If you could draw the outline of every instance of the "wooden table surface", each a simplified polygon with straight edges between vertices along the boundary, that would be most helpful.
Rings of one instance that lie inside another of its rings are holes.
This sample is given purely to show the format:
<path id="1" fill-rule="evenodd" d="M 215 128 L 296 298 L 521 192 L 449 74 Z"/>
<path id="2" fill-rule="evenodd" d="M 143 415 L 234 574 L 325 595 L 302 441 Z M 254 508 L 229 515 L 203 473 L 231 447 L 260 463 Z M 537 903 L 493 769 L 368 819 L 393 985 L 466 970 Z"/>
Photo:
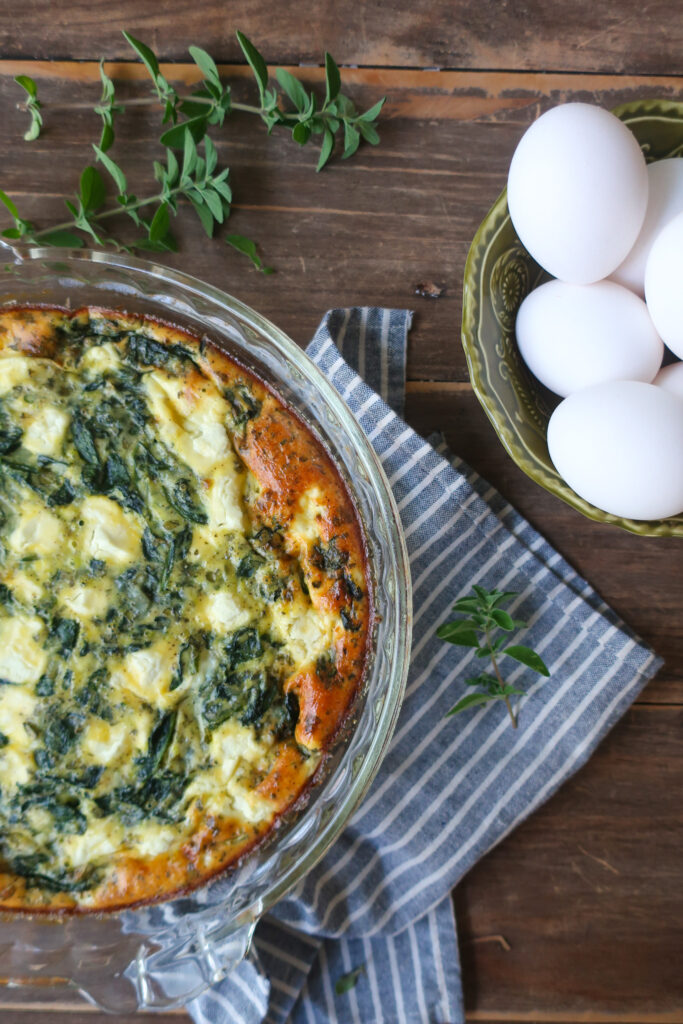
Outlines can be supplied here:
<path id="1" fill-rule="evenodd" d="M 70 0 L 3 0 L 0 22 L 0 184 L 37 223 L 60 219 L 60 195 L 72 191 L 99 127 L 90 111 L 59 112 L 57 103 L 97 102 L 97 61 L 103 55 L 116 78 L 139 75 L 119 30 L 127 28 L 171 62 L 184 62 L 190 42 L 208 48 L 241 92 L 249 88 L 233 33 L 238 27 L 253 39 L 271 64 L 296 65 L 306 78 L 319 83 L 321 53 L 328 48 L 342 65 L 350 93 L 366 106 L 388 94 L 380 144 L 315 175 L 315 153 L 236 114 L 219 138 L 219 159 L 231 166 L 236 203 L 230 229 L 258 239 L 277 274 L 264 278 L 219 242 L 209 243 L 190 217 L 182 217 L 180 253 L 163 259 L 233 293 L 269 316 L 302 345 L 311 337 L 320 316 L 330 306 L 372 304 L 415 309 L 409 349 L 407 419 L 422 433 L 443 429 L 452 447 L 498 487 L 666 660 L 666 665 L 583 770 L 547 804 L 477 866 L 455 892 L 468 1017 L 480 1021 L 683 1023 L 683 801 L 683 577 L 680 541 L 642 538 L 588 521 L 528 480 L 506 456 L 471 391 L 459 339 L 462 276 L 468 245 L 482 217 L 505 183 L 508 162 L 521 133 L 541 111 L 556 103 L 580 99 L 610 107 L 637 96 L 682 98 L 683 6 L 674 0 L 397 0 L 343 4 L 331 0 L 192 4 L 175 0 Z M 105 1018 L 67 994 L 57 1003 L 20 990 L 0 991 L 1 1024 L 77 1024 Z M 141 192 L 157 134 L 153 115 L 139 112 L 123 122 L 116 151 Z M 22 71 L 38 79 L 45 106 L 45 133 L 28 147 L 20 141 L 25 126 L 12 76 Z M 446 287 L 439 300 L 418 297 L 414 287 L 425 279 Z M 180 63 L 167 74 L 187 82 L 190 68 Z M 161 1024 L 187 1019 L 183 1012 L 155 1018 Z"/>

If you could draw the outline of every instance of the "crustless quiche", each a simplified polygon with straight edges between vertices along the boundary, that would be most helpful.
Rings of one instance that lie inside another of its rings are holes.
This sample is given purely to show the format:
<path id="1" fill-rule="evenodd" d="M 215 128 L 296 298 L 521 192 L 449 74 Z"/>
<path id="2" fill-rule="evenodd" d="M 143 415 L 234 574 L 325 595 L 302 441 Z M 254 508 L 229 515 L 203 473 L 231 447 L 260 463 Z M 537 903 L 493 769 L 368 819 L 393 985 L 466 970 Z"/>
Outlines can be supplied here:
<path id="1" fill-rule="evenodd" d="M 93 308 L 70 311 L 35 307 L 0 312 L 0 909 L 68 913 L 128 907 L 189 890 L 227 867 L 265 836 L 307 787 L 347 714 L 362 678 L 371 619 L 371 596 L 360 526 L 347 490 L 327 453 L 305 425 L 262 381 L 207 342 L 148 318 Z"/>

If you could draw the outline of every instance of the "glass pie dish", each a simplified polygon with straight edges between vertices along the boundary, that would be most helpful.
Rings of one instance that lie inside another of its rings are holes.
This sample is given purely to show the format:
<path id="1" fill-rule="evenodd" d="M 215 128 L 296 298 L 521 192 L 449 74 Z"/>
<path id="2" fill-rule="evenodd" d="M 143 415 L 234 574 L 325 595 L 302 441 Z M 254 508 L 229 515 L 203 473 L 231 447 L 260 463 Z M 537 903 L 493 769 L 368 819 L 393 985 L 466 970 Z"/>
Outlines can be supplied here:
<path id="1" fill-rule="evenodd" d="M 8 249 L 10 255 L 0 274 L 0 305 L 44 304 L 76 307 L 92 305 L 154 315 L 211 340 L 255 370 L 300 414 L 331 455 L 349 489 L 362 524 L 374 593 L 375 621 L 364 684 L 343 731 L 314 785 L 263 843 L 228 873 L 185 897 L 131 911 L 62 919 L 0 914 L 0 984 L 40 987 L 42 1001 L 50 988 L 79 990 L 93 1004 L 119 1013 L 142 1009 L 167 1009 L 182 1005 L 228 974 L 246 954 L 258 919 L 310 870 L 332 844 L 370 785 L 391 737 L 403 695 L 409 659 L 412 611 L 408 559 L 397 510 L 379 461 L 362 430 L 336 391 L 309 358 L 273 324 L 225 293 L 191 277 L 152 263 L 116 254 L 93 252 L 62 253 L 36 248 L 22 255 Z"/>

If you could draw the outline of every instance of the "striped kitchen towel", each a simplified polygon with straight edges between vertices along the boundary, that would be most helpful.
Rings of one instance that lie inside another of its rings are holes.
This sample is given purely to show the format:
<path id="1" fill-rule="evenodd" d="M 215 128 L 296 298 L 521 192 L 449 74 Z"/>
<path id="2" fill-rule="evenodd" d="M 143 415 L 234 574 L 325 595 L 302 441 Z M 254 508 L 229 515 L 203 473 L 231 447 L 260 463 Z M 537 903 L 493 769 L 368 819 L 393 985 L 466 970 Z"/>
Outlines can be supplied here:
<path id="1" fill-rule="evenodd" d="M 400 511 L 410 556 L 415 608 L 411 670 L 398 728 L 374 784 L 341 837 L 314 870 L 258 925 L 250 958 L 226 979 L 187 1006 L 197 1024 L 324 1024 L 458 1024 L 464 1020 L 459 961 L 450 890 L 470 867 L 546 799 L 583 764 L 661 664 L 548 543 L 499 494 L 436 439 L 427 443 L 402 421 L 406 344 L 412 315 L 407 311 L 358 308 L 328 312 L 307 351 L 352 408 L 382 461 Z M 524 641 L 539 651 L 552 673 L 546 681 L 519 664 L 506 677 L 528 692 L 521 703 L 518 730 L 512 729 L 504 706 L 499 701 L 449 719 L 443 716 L 465 691 L 463 679 L 472 672 L 473 651 L 439 642 L 434 631 L 450 614 L 453 602 L 475 584 L 518 592 L 509 610 L 530 623 Z"/>

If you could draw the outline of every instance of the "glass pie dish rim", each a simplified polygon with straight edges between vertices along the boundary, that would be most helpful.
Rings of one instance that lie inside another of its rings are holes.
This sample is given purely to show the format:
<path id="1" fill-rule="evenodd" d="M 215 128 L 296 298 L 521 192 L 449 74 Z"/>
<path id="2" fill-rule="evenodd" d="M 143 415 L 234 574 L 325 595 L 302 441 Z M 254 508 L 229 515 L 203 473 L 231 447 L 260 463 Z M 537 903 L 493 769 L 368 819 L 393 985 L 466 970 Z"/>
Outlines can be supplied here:
<path id="1" fill-rule="evenodd" d="M 231 936 L 241 929 L 249 931 L 243 943 L 245 952 L 256 921 L 312 868 L 338 836 L 370 784 L 380 764 L 396 722 L 406 682 L 410 645 L 411 602 L 408 557 L 397 508 L 381 463 L 353 414 L 324 374 L 292 340 L 266 318 L 231 295 L 192 276 L 146 260 L 93 250 L 58 251 L 51 249 L 31 249 L 21 253 L 7 245 L 14 259 L 5 265 L 1 280 L 8 281 L 8 272 L 16 277 L 26 270 L 25 279 L 38 278 L 41 265 L 56 285 L 58 272 L 88 288 L 103 289 L 107 278 L 127 278 L 119 301 L 109 304 L 125 306 L 126 295 L 163 305 L 158 291 L 178 289 L 191 315 L 207 317 L 196 305 L 203 303 L 223 311 L 227 322 L 236 317 L 244 340 L 246 327 L 282 357 L 276 375 L 297 374 L 301 387 L 313 388 L 311 401 L 319 399 L 362 463 L 386 533 L 387 551 L 374 536 L 375 556 L 388 556 L 391 564 L 380 567 L 392 577 L 375 581 L 375 598 L 379 621 L 372 671 L 388 660 L 389 679 L 377 696 L 372 691 L 373 679 L 368 680 L 364 704 L 330 775 L 334 781 L 346 761 L 346 774 L 351 767 L 350 781 L 336 808 L 314 828 L 314 833 L 298 861 L 291 860 L 257 898 L 244 904 L 229 922 L 233 926 Z M 133 972 L 138 1007 L 163 1008 L 179 1005 L 198 992 L 164 995 L 154 983 L 150 988 L 144 965 Z M 279 838 L 290 841 L 307 819 L 316 824 L 313 811 L 322 799 L 319 788 L 303 809 L 296 812 L 293 827 L 274 834 L 266 853 L 266 862 L 276 858 Z M 349 762 L 360 724 L 367 712 L 374 719 L 374 729 L 364 749 Z M 73 971 L 65 979 L 98 1005 L 108 1006 L 110 1001 L 101 997 Z M 216 969 L 215 962 L 208 972 L 201 971 L 205 987 L 235 965 Z M 393 587 L 393 618 L 387 605 L 383 586 Z M 306 407 L 315 427 L 324 428 L 314 410 Z M 346 474 L 346 479 L 358 508 L 359 494 Z M 87 277 L 92 270 L 95 280 L 78 280 L 78 268 Z M 57 303 L 55 295 L 48 299 L 32 298 L 33 302 Z M 389 633 L 382 625 L 382 615 L 393 624 Z M 203 894 L 212 889 L 210 880 L 197 891 Z M 173 322 L 178 309 L 168 308 L 168 319 Z M 18 916 L 0 916 L 4 922 L 16 921 Z M 292 380 L 280 379 L 282 386 L 292 387 Z M 138 287 L 126 292 L 131 279 Z M 332 448 L 337 465 L 342 456 Z M 330 787 L 328 778 L 323 785 L 323 795 Z M 378 647 L 390 641 L 388 652 Z M 46 924 L 32 918 L 32 925 Z M 13 304 L 23 304 L 18 295 Z M 245 865 L 256 855 L 247 855 Z"/>

